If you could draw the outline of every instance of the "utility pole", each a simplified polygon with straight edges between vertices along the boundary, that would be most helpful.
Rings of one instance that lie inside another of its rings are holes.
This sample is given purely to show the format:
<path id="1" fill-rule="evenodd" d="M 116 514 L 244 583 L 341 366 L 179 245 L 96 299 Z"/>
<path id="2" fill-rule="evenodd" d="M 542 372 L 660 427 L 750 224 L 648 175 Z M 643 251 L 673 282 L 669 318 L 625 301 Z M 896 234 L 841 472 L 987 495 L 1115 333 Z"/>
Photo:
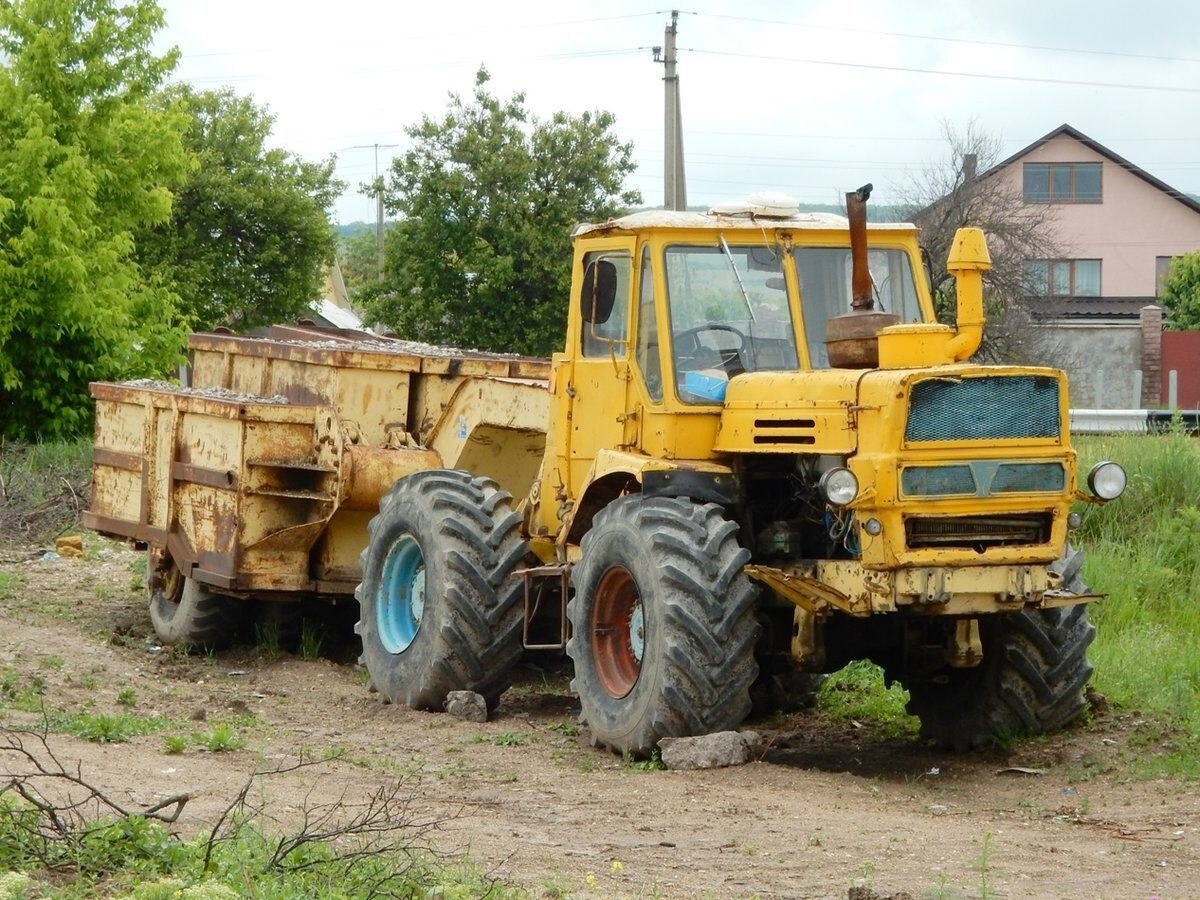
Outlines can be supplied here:
<path id="1" fill-rule="evenodd" d="M 382 274 L 384 255 L 384 183 L 379 173 L 379 149 L 395 149 L 401 145 L 395 144 L 382 144 L 376 143 L 369 145 L 357 145 L 345 148 L 345 150 L 374 150 L 374 161 L 375 177 L 371 187 L 376 199 L 376 236 L 377 264 L 379 273 Z"/>
<path id="2" fill-rule="evenodd" d="M 382 277 L 384 258 L 384 198 L 383 181 L 379 174 L 379 161 L 378 156 L 380 146 L 377 142 L 374 146 L 375 156 L 375 176 L 376 206 L 377 220 L 376 224 L 377 264 L 379 273 Z"/>
<path id="3" fill-rule="evenodd" d="M 664 63 L 664 208 L 671 210 L 686 210 L 687 206 L 683 150 L 681 106 L 678 76 L 676 72 L 677 54 L 676 49 L 678 10 L 672 10 L 670 22 L 665 28 L 664 47 L 653 47 L 654 61 Z"/>

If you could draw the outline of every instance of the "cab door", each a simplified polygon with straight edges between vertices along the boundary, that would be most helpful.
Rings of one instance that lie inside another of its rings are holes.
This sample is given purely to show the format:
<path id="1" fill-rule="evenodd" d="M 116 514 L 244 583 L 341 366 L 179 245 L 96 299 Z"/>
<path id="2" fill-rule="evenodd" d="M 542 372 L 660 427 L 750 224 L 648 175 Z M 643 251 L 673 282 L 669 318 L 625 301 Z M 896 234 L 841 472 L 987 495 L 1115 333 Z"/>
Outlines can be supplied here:
<path id="1" fill-rule="evenodd" d="M 628 448 L 637 442 L 636 415 L 631 415 L 630 327 L 634 290 L 633 254 L 635 243 L 630 237 L 589 242 L 588 250 L 576 263 L 573 325 L 568 336 L 573 343 L 568 352 L 574 359 L 568 402 L 569 439 L 568 460 L 571 494 L 576 498 L 600 448 Z"/>

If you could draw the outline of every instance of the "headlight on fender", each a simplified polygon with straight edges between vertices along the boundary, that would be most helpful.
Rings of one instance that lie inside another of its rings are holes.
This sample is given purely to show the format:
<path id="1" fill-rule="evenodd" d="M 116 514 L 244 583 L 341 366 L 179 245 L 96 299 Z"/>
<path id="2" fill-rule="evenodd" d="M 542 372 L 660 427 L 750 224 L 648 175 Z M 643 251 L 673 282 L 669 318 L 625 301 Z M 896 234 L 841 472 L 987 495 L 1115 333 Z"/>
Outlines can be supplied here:
<path id="1" fill-rule="evenodd" d="M 859 488 L 857 478 L 849 469 L 838 467 L 826 471 L 821 477 L 818 485 L 821 493 L 827 502 L 834 506 L 843 507 L 849 504 L 858 496 Z"/>
<path id="2" fill-rule="evenodd" d="M 1119 464 L 1109 461 L 1097 463 L 1090 471 L 1087 480 L 1090 491 L 1098 498 L 1103 501 L 1109 501 L 1121 496 L 1127 486 L 1127 476 L 1124 470 Z"/>

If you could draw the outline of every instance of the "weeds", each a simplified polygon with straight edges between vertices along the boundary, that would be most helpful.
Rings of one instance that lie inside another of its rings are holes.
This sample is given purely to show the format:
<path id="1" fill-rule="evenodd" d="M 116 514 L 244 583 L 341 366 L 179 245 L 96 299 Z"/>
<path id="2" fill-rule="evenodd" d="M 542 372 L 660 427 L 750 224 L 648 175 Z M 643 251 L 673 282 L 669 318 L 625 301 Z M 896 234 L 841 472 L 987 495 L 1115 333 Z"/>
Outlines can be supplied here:
<path id="1" fill-rule="evenodd" d="M 115 715 L 106 714 L 46 712 L 47 722 L 51 730 L 65 732 L 84 740 L 99 743 L 116 743 L 125 742 L 136 736 L 154 733 L 172 726 L 166 719 L 134 716 L 126 713 Z"/>
<path id="2" fill-rule="evenodd" d="M 918 720 L 906 713 L 908 695 L 898 683 L 885 688 L 882 670 L 868 661 L 857 661 L 851 663 L 824 681 L 817 694 L 817 709 L 842 721 L 868 723 L 885 737 L 914 737 L 919 727 Z"/>
<path id="3" fill-rule="evenodd" d="M 72 441 L 41 443 L 0 442 L 0 534 L 7 538 L 34 543 L 47 541 L 75 525 L 88 500 L 93 440 L 87 437 Z"/>
<path id="4" fill-rule="evenodd" d="M 189 746 L 189 742 L 186 736 L 178 735 L 169 735 L 164 738 L 164 752 L 170 755 L 178 755 L 184 753 Z"/>
<path id="5" fill-rule="evenodd" d="M 976 859 L 975 864 L 979 879 L 979 894 L 980 900 L 988 900 L 994 896 L 990 884 L 990 860 L 992 853 L 992 834 L 989 830 L 981 837 L 979 854 Z"/>
<path id="6" fill-rule="evenodd" d="M 301 658 L 305 660 L 315 660 L 321 658 L 324 650 L 324 634 L 317 624 L 306 619 L 302 624 L 298 651 Z"/>
<path id="7" fill-rule="evenodd" d="M 493 736 L 491 740 L 494 745 L 501 746 L 522 746 L 529 743 L 529 739 L 526 735 L 515 732 L 502 732 Z"/>
<path id="8" fill-rule="evenodd" d="M 335 896 L 350 900 L 382 896 L 492 897 L 498 900 L 524 896 L 520 890 L 489 879 L 465 863 L 448 864 L 431 849 L 427 837 L 442 823 L 422 815 L 414 802 L 415 788 L 407 779 L 390 780 L 358 803 L 347 798 L 321 805 L 305 803 L 282 830 L 268 808 L 266 783 L 272 776 L 320 765 L 310 758 L 251 775 L 211 828 L 192 838 L 181 837 L 175 824 L 192 796 L 183 793 L 147 809 L 128 809 L 87 782 L 82 771 L 61 765 L 44 733 L 6 731 L 0 733 L 0 751 L 14 762 L 12 781 L 0 795 L 0 871 L 44 873 L 56 882 L 71 884 L 70 896 L 130 896 L 139 900 L 235 900 L 252 884 L 255 896 L 279 898 Z M 33 883 L 26 875 L 2 876 L 0 896 L 21 897 Z M 63 806 L 52 800 L 67 785 L 74 797 Z"/>
<path id="9" fill-rule="evenodd" d="M 245 745 L 244 740 L 239 737 L 233 727 L 227 723 L 216 723 L 207 731 L 193 736 L 193 743 L 210 752 L 228 752 L 242 749 Z"/>
<path id="10" fill-rule="evenodd" d="M 1094 589 L 1108 593 L 1108 598 L 1089 609 L 1098 633 L 1089 655 L 1095 669 L 1093 682 L 1115 705 L 1154 713 L 1181 727 L 1186 734 L 1200 734 L 1200 614 L 1193 598 L 1200 596 L 1200 556 L 1195 549 L 1200 543 L 1200 454 L 1196 439 L 1176 431 L 1170 434 L 1088 438 L 1079 440 L 1082 472 L 1100 459 L 1117 459 L 1129 472 L 1129 485 L 1124 497 L 1106 506 L 1086 508 L 1079 538 L 1088 555 L 1083 574 Z M 1200 777 L 1200 742 L 1186 737 L 1175 751 L 1181 756 L 1171 767 L 1194 778 Z"/>

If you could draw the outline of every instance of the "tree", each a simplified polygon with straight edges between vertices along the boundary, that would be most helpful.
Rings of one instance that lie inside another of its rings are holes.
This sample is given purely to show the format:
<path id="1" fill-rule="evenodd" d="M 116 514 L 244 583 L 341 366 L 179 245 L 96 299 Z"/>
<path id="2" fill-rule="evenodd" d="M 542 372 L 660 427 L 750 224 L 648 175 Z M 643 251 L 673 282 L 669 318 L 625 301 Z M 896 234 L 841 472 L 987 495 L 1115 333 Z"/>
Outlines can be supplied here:
<path id="1" fill-rule="evenodd" d="M 1169 311 L 1168 328 L 1172 330 L 1200 330 L 1200 250 L 1174 258 L 1168 272 L 1162 282 L 1162 288 L 1159 300 Z"/>
<path id="2" fill-rule="evenodd" d="M 133 232 L 142 225 L 167 219 L 171 198 L 166 185 L 185 171 L 187 158 L 179 141 L 183 123 L 175 110 L 148 103 L 176 62 L 176 51 L 156 57 L 150 44 L 164 17 L 152 0 L 53 0 L 13 0 L 0 4 L 0 433 L 18 437 L 70 435 L 87 429 L 90 411 L 88 381 L 161 372 L 179 358 L 183 335 L 169 289 L 146 280 L 133 258 Z"/>
<path id="3" fill-rule="evenodd" d="M 487 92 L 488 72 L 480 68 L 471 101 L 452 94 L 448 111 L 440 120 L 427 117 L 407 131 L 415 146 L 393 164 L 385 195 L 386 206 L 400 218 L 386 235 L 383 283 L 364 303 L 369 314 L 408 338 L 510 352 L 545 355 L 562 346 L 570 278 L 570 229 L 581 220 L 604 219 L 641 200 L 636 192 L 623 190 L 624 177 L 634 169 L 631 144 L 621 143 L 613 133 L 614 117 L 605 111 L 572 116 L 560 111 L 544 122 L 528 115 L 521 92 L 503 102 Z"/>
<path id="4" fill-rule="evenodd" d="M 226 325 L 242 329 L 298 318 L 321 293 L 323 266 L 334 258 L 335 240 L 327 215 L 342 186 L 333 179 L 333 159 L 311 164 L 267 144 L 274 120 L 267 110 L 229 90 L 197 92 L 185 86 L 174 88 L 159 101 L 166 107 L 176 104 L 189 114 L 182 142 L 197 162 L 173 188 L 175 199 L 170 220 L 142 229 L 137 236 L 138 257 L 144 267 L 155 272 L 180 297 L 180 308 L 197 330 Z"/>
<path id="5" fill-rule="evenodd" d="M 357 300 L 364 289 L 378 281 L 380 274 L 380 268 L 376 230 L 364 225 L 360 225 L 341 237 L 338 244 L 338 259 L 346 286 L 351 298 Z"/>
<path id="6" fill-rule="evenodd" d="M 1022 301 L 1028 294 L 1025 270 L 1025 260 L 1060 257 L 1054 237 L 1055 208 L 1048 204 L 1025 204 L 1021 191 L 988 172 L 1001 159 L 1000 140 L 971 123 L 961 132 L 943 123 L 947 155 L 918 174 L 903 193 L 910 208 L 909 217 L 920 226 L 920 243 L 927 260 L 939 320 L 953 320 L 954 278 L 945 267 L 956 229 L 969 225 L 985 230 L 993 266 L 984 277 L 987 322 L 981 356 L 994 361 L 1027 361 L 1050 354 L 1049 346 L 1034 340 L 1033 322 Z"/>

